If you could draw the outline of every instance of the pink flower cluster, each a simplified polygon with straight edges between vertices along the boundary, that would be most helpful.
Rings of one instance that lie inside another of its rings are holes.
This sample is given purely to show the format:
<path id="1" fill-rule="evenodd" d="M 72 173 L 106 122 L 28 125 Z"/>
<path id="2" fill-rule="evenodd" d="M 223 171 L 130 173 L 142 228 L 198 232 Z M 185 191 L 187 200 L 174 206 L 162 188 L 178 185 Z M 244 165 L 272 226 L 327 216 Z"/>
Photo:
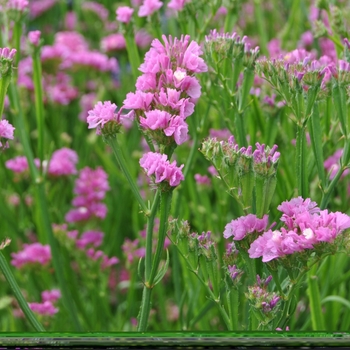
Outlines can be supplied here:
<path id="1" fill-rule="evenodd" d="M 11 254 L 12 257 L 11 264 L 17 268 L 21 268 L 24 266 L 32 264 L 37 264 L 44 265 L 50 262 L 51 258 L 51 250 L 49 245 L 43 245 L 40 243 L 35 243 L 31 244 L 23 244 L 23 250 L 16 253 Z"/>
<path id="2" fill-rule="evenodd" d="M 14 137 L 14 132 L 15 128 L 5 119 L 1 119 L 3 120 L 0 120 L 0 150 L 3 149 L 5 149 L 9 147 L 7 139 L 13 139 Z"/>
<path id="3" fill-rule="evenodd" d="M 184 120 L 194 112 L 194 103 L 200 97 L 201 91 L 200 84 L 193 74 L 207 71 L 207 66 L 201 57 L 202 51 L 199 45 L 195 41 L 190 42 L 190 38 L 187 34 L 180 39 L 163 36 L 164 45 L 157 39 L 153 40 L 150 50 L 146 53 L 144 62 L 139 69 L 143 73 L 137 80 L 135 93 L 127 93 L 123 108 L 134 110 L 138 121 L 148 135 L 159 144 L 168 144 L 171 137 L 178 146 L 188 140 L 188 126 Z"/>
<path id="4" fill-rule="evenodd" d="M 226 239 L 232 236 L 234 240 L 241 240 L 245 238 L 247 234 L 255 232 L 263 232 L 266 228 L 268 224 L 268 215 L 264 215 L 262 219 L 257 218 L 255 214 L 249 214 L 246 216 L 242 216 L 235 220 L 233 220 L 225 226 L 225 229 L 223 234 Z"/>
<path id="5" fill-rule="evenodd" d="M 99 167 L 96 170 L 86 167 L 80 171 L 79 176 L 75 183 L 74 192 L 77 196 L 73 199 L 72 203 L 75 208 L 71 209 L 66 215 L 65 218 L 67 222 L 75 222 L 86 221 L 93 217 L 104 219 L 107 213 L 107 208 L 105 204 L 101 202 L 104 198 L 106 193 L 109 189 L 108 176 L 104 170 Z"/>
<path id="6" fill-rule="evenodd" d="M 92 68 L 104 72 L 108 71 L 117 72 L 119 68 L 117 60 L 115 58 L 111 58 L 99 52 L 89 50 L 88 44 L 82 35 L 76 32 L 65 31 L 67 32 L 56 32 L 54 44 L 51 46 L 43 46 L 41 58 L 44 63 L 49 60 L 60 61 L 60 69 L 66 69 L 83 67 Z"/>
<path id="7" fill-rule="evenodd" d="M 104 233 L 99 231 L 85 231 L 81 236 L 81 237 L 76 240 L 76 245 L 79 250 L 85 250 L 87 256 L 91 259 L 95 261 L 100 260 L 101 262 L 101 268 L 104 269 L 116 264 L 120 261 L 117 257 L 113 257 L 109 258 L 102 250 L 94 250 L 102 244 Z"/>
<path id="8" fill-rule="evenodd" d="M 59 310 L 54 305 L 55 302 L 61 297 L 61 293 L 59 289 L 55 289 L 50 291 L 49 290 L 41 292 L 42 302 L 40 303 L 35 302 L 31 303 L 28 303 L 31 310 L 34 312 L 44 316 L 52 316 L 58 312 Z"/>
<path id="9" fill-rule="evenodd" d="M 313 202 L 309 199 L 304 199 L 299 197 L 282 203 L 278 208 L 283 214 L 281 220 L 285 225 L 278 230 L 272 231 L 271 229 L 265 232 L 252 243 L 248 251 L 251 258 L 255 258 L 262 257 L 262 262 L 267 262 L 271 260 L 308 249 L 314 249 L 319 243 L 324 242 L 332 243 L 342 232 L 350 227 L 350 216 L 339 212 L 328 212 L 328 210 L 320 210 L 315 202 Z"/>
<path id="10" fill-rule="evenodd" d="M 48 174 L 51 176 L 57 177 L 60 176 L 66 176 L 73 175 L 77 174 L 76 165 L 78 161 L 78 156 L 75 151 L 68 148 L 62 148 L 55 151 L 52 155 L 50 162 L 49 161 Z"/>
<path id="11" fill-rule="evenodd" d="M 176 166 L 176 160 L 171 163 L 167 160 L 167 155 L 158 153 L 149 152 L 144 154 L 140 160 L 141 167 L 143 167 L 147 174 L 149 176 L 153 175 L 155 179 L 155 183 L 159 183 L 164 181 L 169 183 L 169 185 L 174 187 L 179 185 L 181 180 L 184 180 L 184 177 L 181 171 L 184 165 L 182 165 L 179 167 Z"/>

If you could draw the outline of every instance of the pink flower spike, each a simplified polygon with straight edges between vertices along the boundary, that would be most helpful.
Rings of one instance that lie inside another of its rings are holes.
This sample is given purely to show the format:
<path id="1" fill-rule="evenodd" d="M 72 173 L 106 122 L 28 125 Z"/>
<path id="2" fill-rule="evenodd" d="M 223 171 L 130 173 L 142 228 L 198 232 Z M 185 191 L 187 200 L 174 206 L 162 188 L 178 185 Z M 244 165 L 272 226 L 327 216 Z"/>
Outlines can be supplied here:
<path id="1" fill-rule="evenodd" d="M 124 23 L 129 23 L 131 19 L 134 9 L 130 7 L 126 6 L 122 6 L 117 8 L 116 12 L 117 18 L 116 16 L 117 21 Z"/>
<path id="2" fill-rule="evenodd" d="M 41 35 L 41 31 L 37 30 L 35 31 L 30 31 L 28 34 L 28 39 L 31 44 L 37 47 L 39 44 Z"/>

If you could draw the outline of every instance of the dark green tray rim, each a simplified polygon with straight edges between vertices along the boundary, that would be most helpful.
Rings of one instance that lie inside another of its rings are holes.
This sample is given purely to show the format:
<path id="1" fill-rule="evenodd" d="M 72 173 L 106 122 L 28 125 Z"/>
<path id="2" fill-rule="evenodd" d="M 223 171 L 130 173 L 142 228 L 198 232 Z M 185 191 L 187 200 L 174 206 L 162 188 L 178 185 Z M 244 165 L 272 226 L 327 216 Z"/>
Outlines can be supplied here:
<path id="1" fill-rule="evenodd" d="M 195 347 L 202 346 L 226 347 L 233 346 L 298 346 L 350 346 L 350 332 L 206 332 L 149 332 L 145 333 L 129 332 L 87 333 L 0 333 L 0 348 L 18 345 L 31 347 L 36 346 L 70 347 L 87 346 L 107 347 L 110 346 L 137 346 L 141 347 L 154 346 L 159 346 L 163 347 L 172 346 L 191 346 Z"/>

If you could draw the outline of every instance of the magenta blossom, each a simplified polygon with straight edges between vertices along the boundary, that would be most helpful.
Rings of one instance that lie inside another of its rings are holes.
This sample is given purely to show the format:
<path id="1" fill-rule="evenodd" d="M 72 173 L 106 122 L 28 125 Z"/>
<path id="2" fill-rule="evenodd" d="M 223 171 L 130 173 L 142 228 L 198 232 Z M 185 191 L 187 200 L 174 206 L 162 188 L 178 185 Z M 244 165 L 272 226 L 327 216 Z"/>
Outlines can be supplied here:
<path id="1" fill-rule="evenodd" d="M 55 151 L 52 155 L 52 157 L 49 163 L 48 172 L 49 175 L 54 177 L 59 176 L 66 176 L 73 175 L 77 174 L 76 165 L 78 161 L 78 156 L 75 151 L 68 148 L 63 148 Z"/>
<path id="2" fill-rule="evenodd" d="M 182 165 L 179 167 L 176 166 L 176 160 L 171 163 L 167 160 L 167 155 L 158 153 L 148 152 L 140 159 L 140 164 L 146 172 L 148 176 L 154 175 L 155 179 L 155 183 L 159 183 L 164 181 L 168 182 L 170 186 L 174 187 L 179 185 L 181 180 L 184 180 L 184 177 L 181 171 L 184 165 Z"/>
<path id="3" fill-rule="evenodd" d="M 155 12 L 160 9 L 163 5 L 163 4 L 161 1 L 157 0 L 144 0 L 142 5 L 139 9 L 138 13 L 139 17 L 144 17 L 152 15 Z"/>
<path id="4" fill-rule="evenodd" d="M 116 12 L 117 18 L 116 16 L 117 21 L 124 23 L 129 23 L 131 19 L 134 9 L 130 7 L 126 6 L 121 6 L 117 8 Z"/>
<path id="5" fill-rule="evenodd" d="M 19 268 L 29 264 L 37 264 L 44 265 L 48 263 L 51 259 L 51 250 L 49 245 L 43 245 L 40 243 L 35 243 L 31 244 L 23 244 L 23 250 L 16 253 L 11 253 L 12 259 L 11 264 L 16 267 Z"/>
<path id="6" fill-rule="evenodd" d="M 234 240 L 241 240 L 245 238 L 247 234 L 255 232 L 262 232 L 266 229 L 268 222 L 268 215 L 264 215 L 262 219 L 257 218 L 255 214 L 248 214 L 247 216 L 243 216 L 235 220 L 233 220 L 225 226 L 224 236 L 226 239 L 232 236 Z"/>
<path id="7" fill-rule="evenodd" d="M 38 46 L 40 41 L 41 33 L 41 31 L 37 30 L 35 31 L 30 31 L 28 34 L 28 39 L 31 44 L 35 46 Z"/>
<path id="8" fill-rule="evenodd" d="M 0 149 L 5 149 L 9 147 L 7 139 L 13 139 L 14 137 L 14 132 L 15 128 L 5 119 L 1 119 L 3 120 L 0 120 Z"/>

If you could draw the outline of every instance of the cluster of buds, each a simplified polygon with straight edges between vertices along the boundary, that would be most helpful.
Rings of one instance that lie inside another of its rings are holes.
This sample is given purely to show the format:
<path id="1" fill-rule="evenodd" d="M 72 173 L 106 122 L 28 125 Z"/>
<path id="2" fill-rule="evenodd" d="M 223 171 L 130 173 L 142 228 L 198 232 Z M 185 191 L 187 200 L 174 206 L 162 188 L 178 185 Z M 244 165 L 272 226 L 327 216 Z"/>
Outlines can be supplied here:
<path id="1" fill-rule="evenodd" d="M 259 54 L 259 48 L 258 46 L 252 49 L 247 37 L 247 36 L 240 37 L 236 32 L 232 33 L 218 33 L 215 29 L 210 31 L 209 35 L 205 37 L 204 49 L 206 54 L 207 60 L 214 67 L 222 63 L 227 59 L 236 64 L 241 64 L 246 67 L 253 68 L 256 60 Z"/>
<path id="2" fill-rule="evenodd" d="M 260 318 L 261 323 L 267 324 L 275 317 L 277 309 L 276 307 L 279 301 L 280 301 L 280 297 L 276 293 L 272 293 L 267 290 L 268 285 L 272 279 L 272 276 L 267 277 L 266 279 L 262 279 L 257 274 L 257 284 L 248 287 L 248 293 L 246 293 L 246 296 L 249 301 L 251 305 L 258 312 L 254 313 Z"/>
<path id="3" fill-rule="evenodd" d="M 252 205 L 254 190 L 256 194 L 256 198 L 263 199 L 256 202 L 257 214 L 261 218 L 263 214 L 267 212 L 276 186 L 276 174 L 280 153 L 276 151 L 278 146 L 274 145 L 272 148 L 256 143 L 256 150 L 253 151 L 252 146 L 244 147 L 240 148 L 235 141 L 233 135 L 226 141 L 219 141 L 215 138 L 209 138 L 202 143 L 201 151 L 207 160 L 213 164 L 222 180 L 228 188 L 228 193 L 240 200 L 246 209 L 250 208 Z"/>
<path id="4" fill-rule="evenodd" d="M 319 60 L 311 59 L 311 54 L 304 50 L 295 50 L 287 54 L 283 58 L 268 60 L 270 59 L 264 58 L 257 60 L 256 65 L 258 74 L 265 78 L 293 110 L 297 119 L 293 121 L 305 122 L 311 114 L 313 105 L 316 100 L 320 100 L 330 96 L 334 89 L 334 85 L 347 86 L 350 84 L 350 66 L 348 62 L 340 59 L 336 64 L 327 56 L 322 56 Z"/>
<path id="5" fill-rule="evenodd" d="M 252 48 L 246 36 L 241 39 L 234 31 L 233 35 L 229 33 L 221 34 L 214 30 L 205 38 L 205 53 L 209 64 L 224 88 L 230 97 L 236 95 L 236 99 L 235 103 L 238 108 L 238 112 L 241 114 L 247 105 L 247 100 L 251 89 L 253 85 L 255 72 L 254 71 L 255 63 L 259 54 L 259 47 Z M 243 73 L 242 82 L 238 84 L 242 72 Z M 239 84 L 239 93 L 237 94 L 237 88 Z"/>

